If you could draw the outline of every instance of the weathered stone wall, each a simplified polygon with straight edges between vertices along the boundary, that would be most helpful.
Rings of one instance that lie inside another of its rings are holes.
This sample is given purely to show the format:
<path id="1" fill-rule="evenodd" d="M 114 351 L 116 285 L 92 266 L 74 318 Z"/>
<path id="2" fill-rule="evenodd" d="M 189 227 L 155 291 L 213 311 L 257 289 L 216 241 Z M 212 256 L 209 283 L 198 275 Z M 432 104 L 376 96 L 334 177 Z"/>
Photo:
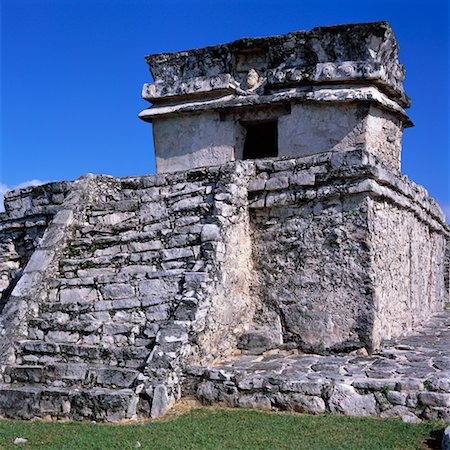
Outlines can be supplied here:
<path id="1" fill-rule="evenodd" d="M 350 351 L 367 345 L 372 327 L 371 319 L 372 301 L 369 275 L 370 271 L 367 245 L 365 237 L 367 233 L 367 199 L 361 195 L 344 201 L 333 199 L 307 203 L 300 208 L 289 206 L 256 211 L 253 222 L 255 247 L 254 256 L 259 276 L 260 297 L 274 307 L 281 318 L 284 342 L 290 343 L 307 351 L 322 353 L 327 350 Z"/>
<path id="2" fill-rule="evenodd" d="M 35 368 L 24 373 L 41 373 L 43 367 L 54 367 L 46 383 L 56 386 L 68 386 L 76 380 L 87 385 L 109 386 L 119 375 L 124 380 L 118 385 L 131 387 L 140 371 L 140 393 L 145 385 L 146 398 L 153 398 L 153 388 L 167 396 L 166 407 L 179 396 L 179 373 L 187 359 L 207 362 L 228 354 L 236 348 L 238 336 L 248 329 L 254 313 L 254 305 L 248 292 L 252 275 L 246 187 L 251 171 L 245 163 L 200 171 L 184 172 L 167 177 L 153 176 L 138 178 L 116 179 L 105 177 L 91 178 L 88 190 L 89 197 L 80 202 L 81 210 L 66 237 L 67 243 L 53 270 L 41 284 L 46 287 L 20 335 L 23 342 L 18 345 L 14 360 L 17 367 L 6 372 L 11 379 L 24 379 L 23 365 L 30 365 Z M 107 378 L 103 369 L 89 371 L 85 361 L 95 358 L 98 364 L 120 368 Z M 60 373 L 63 381 L 56 381 Z"/>
<path id="3" fill-rule="evenodd" d="M 256 162 L 257 174 L 249 186 L 254 259 L 258 280 L 254 293 L 280 315 L 284 343 L 293 342 L 304 350 L 318 352 L 365 347 L 370 350 L 378 348 L 382 339 L 395 337 L 416 328 L 426 318 L 443 308 L 445 295 L 444 280 L 444 254 L 447 231 L 441 212 L 424 190 L 384 169 L 374 157 L 362 151 L 334 154 L 325 153 L 314 157 L 277 161 Z M 375 205 L 384 205 L 387 199 L 395 213 L 374 214 Z"/>
<path id="4" fill-rule="evenodd" d="M 400 154 L 403 131 L 403 126 L 400 120 L 390 113 L 367 103 L 350 102 L 344 105 L 335 103 L 319 103 L 315 104 L 307 103 L 292 104 L 291 114 L 279 118 L 279 156 L 304 156 L 327 151 L 346 151 L 363 148 L 376 156 L 386 166 L 396 171 L 400 170 Z"/>
<path id="5" fill-rule="evenodd" d="M 56 182 L 37 187 L 33 187 L 7 192 L 5 196 L 5 212 L 0 213 L 0 292 L 1 298 L 0 311 L 7 296 L 20 276 L 21 272 L 34 252 L 48 225 L 60 207 L 70 187 L 70 183 Z"/>
<path id="6" fill-rule="evenodd" d="M 367 245 L 367 225 L 368 203 L 365 195 L 341 196 L 349 188 L 343 182 L 336 191 L 336 186 L 324 184 L 331 170 L 329 157 L 320 156 L 315 157 L 274 162 L 257 163 L 257 176 L 249 188 L 256 197 L 251 205 L 255 265 L 258 276 L 258 285 L 254 292 L 263 303 L 267 302 L 281 318 L 283 341 L 308 351 L 348 350 L 366 346 L 371 328 L 371 294 L 369 286 L 369 257 Z"/>
<path id="7" fill-rule="evenodd" d="M 202 167 L 226 163 L 235 159 L 235 152 L 237 137 L 236 125 L 230 121 L 221 121 L 219 113 L 215 112 L 208 112 L 200 114 L 188 115 L 167 119 L 156 120 L 153 125 L 153 130 L 155 145 L 159 150 L 156 155 L 156 163 L 158 172 L 175 172 L 186 169 L 186 159 L 188 159 L 190 167 Z"/>
<path id="8" fill-rule="evenodd" d="M 374 338 L 376 348 L 382 340 L 395 338 L 422 325 L 432 314 L 442 309 L 448 298 L 444 283 L 444 256 L 446 245 L 446 237 L 438 230 L 418 218 L 413 212 L 399 206 L 386 199 L 379 198 L 370 201 L 369 216 L 371 259 L 371 277 L 373 281 L 375 318 L 374 323 Z"/>
<path id="9" fill-rule="evenodd" d="M 395 172 L 400 171 L 401 165 L 401 154 L 403 131 L 404 126 L 400 120 L 393 114 L 387 111 L 383 111 L 378 107 L 371 105 L 365 123 L 365 149 L 375 155 L 387 167 Z"/>
<path id="10" fill-rule="evenodd" d="M 368 112 L 368 105 L 354 103 L 346 105 L 301 103 L 292 105 L 291 114 L 279 118 L 279 156 L 283 157 L 290 156 L 304 156 L 329 150 L 336 151 L 356 149 L 364 144 L 364 121 Z"/>
<path id="11" fill-rule="evenodd" d="M 90 175 L 67 185 L 68 192 L 60 205 L 49 205 L 55 213 L 0 314 L 0 357 L 4 386 L 0 388 L 0 413 L 9 410 L 14 417 L 42 416 L 41 402 L 61 417 L 116 419 L 138 415 L 161 416 L 180 396 L 186 365 L 212 364 L 239 349 L 254 354 L 269 349 L 298 349 L 322 353 L 379 348 L 381 337 L 396 336 L 417 326 L 423 318 L 443 308 L 443 249 L 448 233 L 441 211 L 423 189 L 384 168 L 374 156 L 364 150 L 329 152 L 300 158 L 242 161 L 190 171 L 119 179 Z M 73 388 L 82 389 L 82 395 L 72 395 Z M 18 398 L 25 406 L 17 412 Z M 415 234 L 406 238 L 402 230 Z M 421 243 L 411 247 L 409 239 Z M 105 407 L 102 398 L 112 399 Z"/>
<path id="12" fill-rule="evenodd" d="M 190 321 L 196 336 L 194 341 L 186 341 L 181 352 L 190 358 L 214 360 L 233 350 L 242 333 L 261 328 L 273 339 L 272 345 L 283 343 L 311 351 L 347 350 L 360 347 L 377 348 L 383 331 L 387 337 L 396 336 L 415 327 L 425 317 L 441 308 L 444 300 L 444 251 L 445 229 L 424 210 L 421 220 L 408 210 L 416 200 L 403 196 L 403 202 L 386 205 L 376 190 L 377 184 L 367 185 L 368 179 L 379 177 L 376 159 L 363 150 L 339 154 L 325 153 L 305 158 L 240 162 L 188 172 L 139 178 L 115 179 L 106 177 L 93 179 L 89 202 L 81 207 L 83 211 L 47 294 L 47 299 L 40 308 L 40 317 L 30 322 L 29 338 L 45 341 L 89 345 L 138 346 L 153 349 L 160 326 L 171 322 Z M 396 177 L 382 181 L 394 186 Z"/>
<path id="13" fill-rule="evenodd" d="M 300 157 L 330 151 L 350 151 L 362 148 L 377 156 L 382 163 L 396 171 L 400 169 L 400 153 L 403 130 L 401 121 L 393 115 L 367 103 L 347 102 L 349 103 L 325 102 L 305 102 L 259 109 L 234 111 L 221 113 L 207 111 L 154 120 L 153 127 L 155 146 L 158 150 L 156 155 L 157 171 L 163 173 L 184 170 L 188 167 L 206 167 L 243 159 L 243 153 L 246 131 L 242 123 L 254 123 L 277 119 L 278 149 L 278 157 Z"/>

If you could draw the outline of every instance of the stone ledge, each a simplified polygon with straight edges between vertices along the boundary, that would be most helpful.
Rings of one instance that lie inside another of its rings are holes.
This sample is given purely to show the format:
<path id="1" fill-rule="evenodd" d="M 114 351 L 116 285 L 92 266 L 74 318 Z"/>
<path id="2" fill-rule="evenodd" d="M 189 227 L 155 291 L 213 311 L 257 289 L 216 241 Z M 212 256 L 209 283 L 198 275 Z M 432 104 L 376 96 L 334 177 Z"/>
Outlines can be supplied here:
<path id="1" fill-rule="evenodd" d="M 238 96 L 231 94 L 212 99 L 201 99 L 175 104 L 155 106 L 144 110 L 139 114 L 139 118 L 150 122 L 154 119 L 173 116 L 182 113 L 192 113 L 204 111 L 222 111 L 233 110 L 237 108 L 254 108 L 281 103 L 292 102 L 317 102 L 332 103 L 365 102 L 374 103 L 399 117 L 405 127 L 414 126 L 403 108 L 391 100 L 375 86 L 365 87 L 357 86 L 350 88 L 344 85 L 337 86 L 320 86 L 313 89 L 298 87 L 261 95 Z"/>

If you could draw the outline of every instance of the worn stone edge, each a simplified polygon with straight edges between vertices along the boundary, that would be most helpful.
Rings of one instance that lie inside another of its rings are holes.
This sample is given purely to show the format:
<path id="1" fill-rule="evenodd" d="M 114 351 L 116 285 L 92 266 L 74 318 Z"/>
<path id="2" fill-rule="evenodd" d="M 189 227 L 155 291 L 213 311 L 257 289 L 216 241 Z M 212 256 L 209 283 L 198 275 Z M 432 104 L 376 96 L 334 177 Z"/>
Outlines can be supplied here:
<path id="1" fill-rule="evenodd" d="M 153 106 L 142 111 L 138 115 L 142 120 L 150 122 L 154 119 L 185 113 L 208 111 L 218 111 L 240 107 L 261 105 L 262 106 L 280 102 L 302 102 L 306 101 L 335 103 L 360 101 L 374 103 L 396 115 L 403 121 L 406 128 L 413 125 L 404 109 L 397 103 L 391 100 L 375 86 L 366 87 L 362 86 L 349 88 L 349 85 L 323 85 L 317 88 L 305 87 L 288 89 L 265 95 L 250 95 L 246 96 L 226 95 L 216 99 L 200 99 L 178 104 Z"/>

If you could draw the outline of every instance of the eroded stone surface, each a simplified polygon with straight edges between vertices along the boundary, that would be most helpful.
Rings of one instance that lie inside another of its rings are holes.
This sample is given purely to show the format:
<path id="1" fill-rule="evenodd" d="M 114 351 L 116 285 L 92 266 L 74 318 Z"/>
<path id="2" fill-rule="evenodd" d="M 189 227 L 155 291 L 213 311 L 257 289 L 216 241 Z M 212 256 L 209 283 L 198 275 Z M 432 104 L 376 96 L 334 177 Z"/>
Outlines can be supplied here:
<path id="1" fill-rule="evenodd" d="M 272 409 L 286 409 L 303 412 L 318 413 L 326 411 L 356 416 L 379 415 L 383 417 L 397 417 L 409 423 L 432 418 L 446 421 L 450 420 L 450 409 L 448 402 L 450 395 L 449 377 L 450 373 L 450 311 L 446 311 L 430 319 L 421 331 L 405 338 L 386 343 L 380 351 L 370 356 L 362 354 L 338 355 L 291 354 L 284 352 L 269 352 L 260 356 L 240 356 L 221 361 L 210 367 L 190 367 L 187 372 L 186 393 L 195 393 L 198 399 L 207 404 L 223 403 L 229 406 L 242 406 L 241 398 L 265 398 L 266 409 L 269 403 Z M 246 402 L 246 406 L 259 408 L 258 402 Z"/>
<path id="2" fill-rule="evenodd" d="M 272 159 L 240 162 L 172 175 L 126 178 L 90 177 L 77 203 L 69 192 L 54 225 L 62 230 L 61 244 L 50 253 L 42 252 L 45 268 L 32 261 L 13 291 L 2 315 L 4 396 L 16 395 L 22 385 L 36 390 L 23 393 L 25 402 L 34 402 L 35 395 L 50 388 L 81 390 L 88 398 L 95 389 L 131 389 L 125 414 L 162 414 L 180 395 L 185 380 L 184 367 L 212 363 L 239 348 L 248 355 L 239 360 L 259 373 L 234 380 L 233 370 L 211 371 L 198 391 L 202 400 L 266 408 L 276 405 L 314 414 L 329 410 L 349 414 L 399 414 L 407 408 L 425 407 L 421 416 L 444 417 L 448 408 L 449 363 L 444 341 L 435 341 L 435 347 L 443 351 L 432 356 L 422 348 L 422 338 L 412 336 L 388 356 L 364 357 L 365 349 L 378 349 L 382 338 L 399 336 L 418 327 L 421 320 L 443 308 L 446 291 L 442 254 L 448 232 L 439 209 L 423 190 L 403 177 L 387 172 L 373 156 L 361 150 L 339 154 L 328 153 L 306 158 Z M 400 254 L 409 270 L 384 275 L 385 260 Z M 405 236 L 416 240 L 406 253 L 388 245 L 401 227 L 412 231 L 398 234 L 401 249 Z M 323 354 L 281 357 L 283 351 L 304 350 Z M 392 314 L 379 307 L 379 290 L 393 298 L 386 303 Z M 44 233 L 41 246 L 54 241 L 54 233 Z M 254 355 L 268 350 L 279 352 L 264 359 Z M 331 354 L 335 352 L 358 352 L 361 356 Z M 381 411 L 380 400 L 392 406 Z M 347 385 L 352 376 L 351 389 L 331 385 Z M 226 382 L 225 391 L 215 383 Z M 64 417 L 79 416 L 69 411 Z M 409 301 L 401 300 L 404 291 Z M 394 286 L 403 285 L 401 293 Z"/>

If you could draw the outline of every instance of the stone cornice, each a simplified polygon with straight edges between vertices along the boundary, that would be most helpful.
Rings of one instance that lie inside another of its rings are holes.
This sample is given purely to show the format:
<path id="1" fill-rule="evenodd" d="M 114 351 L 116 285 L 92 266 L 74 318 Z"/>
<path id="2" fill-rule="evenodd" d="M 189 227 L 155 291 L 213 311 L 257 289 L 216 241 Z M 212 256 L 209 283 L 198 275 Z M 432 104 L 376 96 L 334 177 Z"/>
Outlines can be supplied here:
<path id="1" fill-rule="evenodd" d="M 179 103 L 160 104 L 144 110 L 139 114 L 139 118 L 150 122 L 154 119 L 171 116 L 183 113 L 192 113 L 211 110 L 222 111 L 248 107 L 254 108 L 278 103 L 295 102 L 328 102 L 332 103 L 347 102 L 370 102 L 390 111 L 401 119 L 406 128 L 413 125 L 403 108 L 389 98 L 375 86 L 350 86 L 344 84 L 340 85 L 323 85 L 315 87 L 298 87 L 275 91 L 266 95 L 250 95 L 244 96 L 233 94 L 223 95 L 217 98 L 198 99 Z"/>

